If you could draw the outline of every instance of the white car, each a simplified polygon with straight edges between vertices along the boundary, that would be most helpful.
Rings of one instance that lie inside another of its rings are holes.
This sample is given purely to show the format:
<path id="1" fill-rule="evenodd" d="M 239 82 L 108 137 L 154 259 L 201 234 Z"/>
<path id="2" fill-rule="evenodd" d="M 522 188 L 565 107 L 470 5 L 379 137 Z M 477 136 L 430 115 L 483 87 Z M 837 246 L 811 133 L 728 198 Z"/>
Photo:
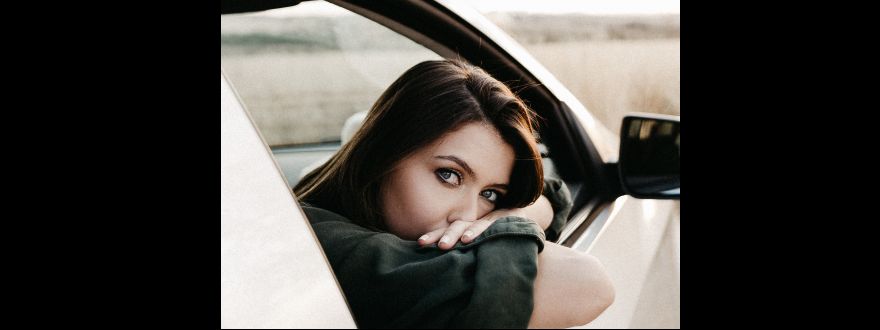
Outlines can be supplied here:
<path id="1" fill-rule="evenodd" d="M 458 1 L 397 1 L 331 0 L 311 1 L 221 1 L 221 326 L 225 328 L 352 328 L 356 326 L 336 279 L 291 190 L 302 174 L 334 153 L 358 125 L 358 117 L 391 81 L 412 65 L 426 59 L 457 58 L 479 65 L 501 81 L 513 82 L 521 97 L 545 120 L 539 129 L 546 174 L 562 178 L 571 190 L 575 205 L 557 243 L 591 254 L 602 261 L 615 287 L 615 302 L 585 328 L 680 328 L 680 285 L 679 184 L 680 125 L 678 116 L 634 114 L 625 118 L 620 137 L 605 128 L 560 82 L 510 37 L 465 3 Z M 301 20 L 309 20 L 309 14 L 330 10 L 326 17 L 349 17 L 320 30 L 302 30 L 302 34 L 291 35 L 261 21 L 277 22 L 280 9 Z M 244 69 L 235 54 L 251 47 L 281 50 Z M 289 99 L 273 94 L 272 79 L 303 92 Z M 289 142 L 285 132 L 316 136 L 320 143 Z M 342 90 L 326 89 L 326 81 L 342 81 Z M 288 62 L 298 68 L 285 71 L 271 66 Z M 332 128 L 308 122 L 314 118 L 334 123 Z M 344 76 L 336 73 L 343 65 L 350 69 Z M 321 95 L 321 103 L 306 96 Z M 264 38 L 241 38 L 233 33 Z"/>

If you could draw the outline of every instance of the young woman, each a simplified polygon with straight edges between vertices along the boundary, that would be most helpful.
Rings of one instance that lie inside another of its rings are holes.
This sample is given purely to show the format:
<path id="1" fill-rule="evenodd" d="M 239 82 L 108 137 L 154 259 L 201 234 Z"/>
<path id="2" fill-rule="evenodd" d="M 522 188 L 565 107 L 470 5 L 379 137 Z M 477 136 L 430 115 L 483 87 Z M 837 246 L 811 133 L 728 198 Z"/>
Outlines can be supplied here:
<path id="1" fill-rule="evenodd" d="M 329 161 L 304 177 L 294 188 L 342 288 L 359 327 L 430 328 L 455 327 L 519 328 L 532 327 L 567 327 L 585 324 L 597 317 L 613 301 L 614 291 L 600 263 L 591 256 L 545 241 L 555 239 L 566 220 L 572 203 L 567 189 L 559 179 L 544 178 L 541 160 L 535 141 L 535 115 L 510 89 L 481 69 L 458 60 L 425 61 L 408 70 L 383 93 L 368 114 L 362 128 Z"/>

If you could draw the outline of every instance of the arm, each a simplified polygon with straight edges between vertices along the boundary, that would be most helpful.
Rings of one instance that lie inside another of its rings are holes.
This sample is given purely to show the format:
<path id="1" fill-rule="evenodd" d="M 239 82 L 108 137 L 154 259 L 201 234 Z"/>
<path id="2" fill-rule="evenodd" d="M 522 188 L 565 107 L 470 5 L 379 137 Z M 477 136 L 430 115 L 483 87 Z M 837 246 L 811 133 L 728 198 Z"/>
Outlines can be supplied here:
<path id="1" fill-rule="evenodd" d="M 533 300 L 534 308 L 528 323 L 529 328 L 562 327 L 571 327 L 589 323 L 601 314 L 614 300 L 614 288 L 601 263 L 595 257 L 547 241 L 542 252 L 537 257 L 537 272 L 534 283 Z M 512 215 L 531 219 L 547 233 L 549 238 L 556 239 L 567 220 L 572 207 L 571 196 L 563 181 L 557 179 L 545 178 L 544 194 L 534 203 L 524 208 L 495 210 L 467 228 L 478 234 L 490 226 L 495 219 Z M 470 243 L 474 237 L 462 237 L 462 243 Z M 436 242 L 436 238 L 431 242 L 419 242 L 423 244 Z M 459 238 L 460 230 L 454 238 Z"/>
<path id="2" fill-rule="evenodd" d="M 548 241 L 544 245 L 544 249 L 537 257 L 537 274 L 535 278 L 533 294 L 534 308 L 528 323 L 528 328 L 563 328 L 587 324 L 600 315 L 614 301 L 614 288 L 603 266 L 595 257 Z M 525 208 L 515 209 L 504 209 L 493 211 L 488 218 L 502 217 L 514 215 L 533 220 L 544 230 L 549 226 L 554 214 L 547 199 L 543 196 L 535 203 Z M 489 227 L 495 219 L 478 221 L 468 229 L 479 233 Z M 463 237 L 462 241 L 468 243 L 473 238 Z"/>
<path id="3" fill-rule="evenodd" d="M 528 219 L 513 217 L 497 220 L 485 234 L 469 245 L 460 244 L 450 252 L 433 247 L 420 247 L 416 242 L 404 240 L 389 233 L 377 232 L 355 225 L 340 215 L 324 210 L 311 207 L 303 207 L 307 216 L 340 285 L 359 327 L 364 328 L 527 328 L 534 304 L 534 285 L 537 274 L 538 253 L 544 246 L 543 233 L 536 223 Z"/>
<path id="4" fill-rule="evenodd" d="M 614 301 L 614 288 L 602 264 L 593 256 L 547 241 L 544 250 L 538 256 L 538 270 L 534 286 L 534 307 L 529 323 L 529 328 L 565 328 L 587 324 L 600 315 Z M 542 229 L 547 230 L 554 218 L 554 211 L 549 200 L 543 195 L 534 203 L 520 210 L 520 215 L 536 222 Z M 568 209 L 564 212 L 567 216 Z"/>
<path id="5" fill-rule="evenodd" d="M 468 221 L 460 220 L 445 228 L 441 228 L 426 234 L 417 241 L 423 246 L 438 243 L 438 247 L 445 250 L 453 248 L 459 239 L 466 244 L 473 242 L 476 238 L 493 224 L 498 219 L 509 216 L 515 216 L 529 219 L 534 222 L 544 231 L 551 225 L 554 218 L 554 212 L 550 203 L 546 197 L 542 195 L 532 204 L 524 208 L 502 209 L 498 209 L 491 212 L 476 221 Z M 448 236 L 451 240 L 447 243 L 439 242 L 443 236 Z"/>
<path id="6" fill-rule="evenodd" d="M 437 243 L 441 249 L 451 249 L 459 239 L 466 244 L 472 242 L 475 238 L 492 225 L 496 219 L 508 216 L 516 216 L 533 220 L 545 233 L 545 238 L 552 242 L 557 240 L 567 220 L 572 207 L 572 200 L 569 190 L 562 180 L 545 176 L 543 194 L 532 204 L 522 208 L 502 209 L 497 209 L 487 214 L 475 221 L 456 221 L 446 228 L 441 228 L 426 234 L 417 241 L 423 246 Z M 450 238 L 447 243 L 439 242 L 443 236 Z"/>
<path id="7" fill-rule="evenodd" d="M 525 217 L 534 221 L 545 231 L 550 225 L 554 217 L 554 213 L 551 205 L 548 199 L 543 194 L 534 203 L 522 209 L 525 214 Z"/>
<path id="8" fill-rule="evenodd" d="M 614 300 L 614 288 L 601 263 L 594 257 L 578 251 L 552 243 L 546 241 L 544 251 L 538 255 L 538 271 L 534 286 L 534 308 L 529 323 L 528 328 L 565 328 L 587 324 L 600 315 Z"/>

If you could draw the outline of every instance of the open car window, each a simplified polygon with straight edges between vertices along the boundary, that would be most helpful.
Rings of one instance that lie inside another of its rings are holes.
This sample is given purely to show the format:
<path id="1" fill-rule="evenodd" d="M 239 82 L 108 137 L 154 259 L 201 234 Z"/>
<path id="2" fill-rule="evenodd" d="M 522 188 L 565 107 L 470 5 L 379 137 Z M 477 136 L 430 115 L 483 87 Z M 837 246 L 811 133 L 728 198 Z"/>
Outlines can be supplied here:
<path id="1" fill-rule="evenodd" d="M 422 61 L 442 59 L 437 54 L 381 25 L 333 4 L 323 1 L 307 1 L 294 6 L 260 12 L 225 15 L 221 15 L 221 65 L 252 115 L 268 144 L 275 149 L 285 147 L 339 142 L 341 130 L 346 120 L 355 113 L 368 110 L 383 91 L 407 69 Z"/>

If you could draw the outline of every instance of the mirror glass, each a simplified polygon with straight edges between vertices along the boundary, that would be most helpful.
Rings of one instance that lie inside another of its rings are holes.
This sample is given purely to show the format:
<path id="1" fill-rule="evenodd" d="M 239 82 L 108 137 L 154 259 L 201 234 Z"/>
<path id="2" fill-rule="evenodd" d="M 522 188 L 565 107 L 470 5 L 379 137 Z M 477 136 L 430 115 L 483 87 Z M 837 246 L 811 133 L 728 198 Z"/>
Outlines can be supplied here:
<path id="1" fill-rule="evenodd" d="M 634 197 L 645 198 L 677 198 L 680 194 L 680 121 L 676 118 L 661 119 L 642 116 L 626 116 L 621 131 L 620 158 L 619 162 L 621 179 L 626 192 Z"/>

